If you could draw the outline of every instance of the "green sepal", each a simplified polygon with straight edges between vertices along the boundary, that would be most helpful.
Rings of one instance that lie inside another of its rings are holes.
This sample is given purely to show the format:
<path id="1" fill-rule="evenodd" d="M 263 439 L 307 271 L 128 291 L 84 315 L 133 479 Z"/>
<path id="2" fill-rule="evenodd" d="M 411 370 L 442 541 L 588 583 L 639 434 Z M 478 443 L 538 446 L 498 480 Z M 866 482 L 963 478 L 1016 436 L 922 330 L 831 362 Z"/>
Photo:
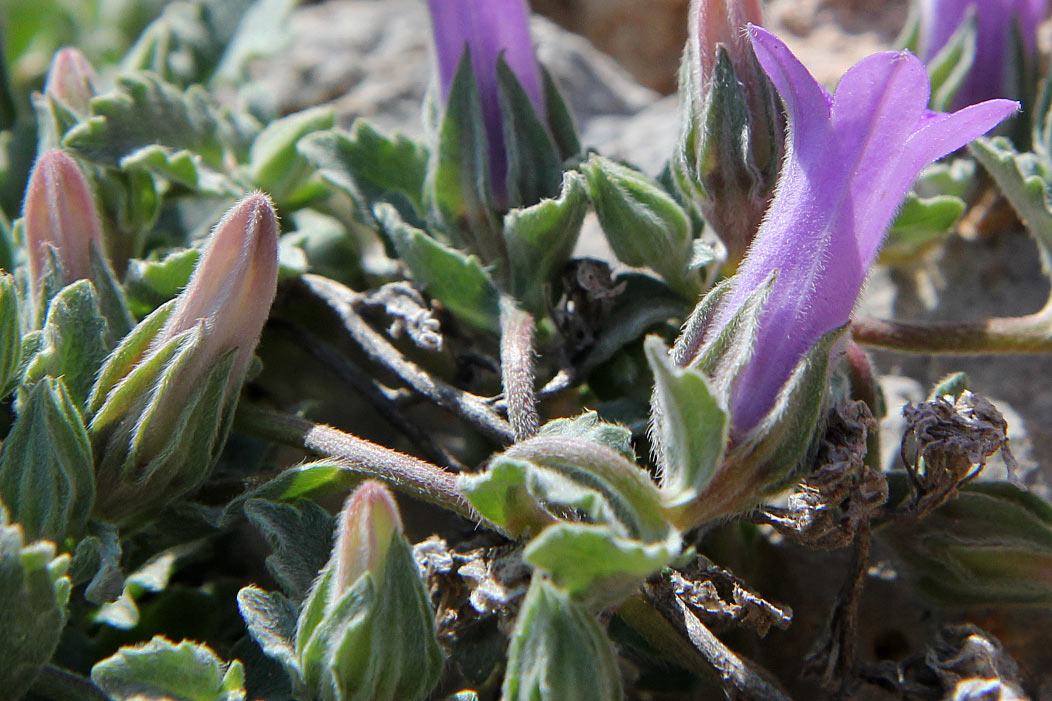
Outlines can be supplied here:
<path id="1" fill-rule="evenodd" d="M 22 331 L 18 297 L 14 278 L 9 274 L 0 272 L 0 398 L 5 397 L 12 391 L 19 375 L 19 370 L 22 365 Z"/>
<path id="2" fill-rule="evenodd" d="M 881 530 L 881 537 L 892 544 L 907 566 L 907 571 L 922 594 L 938 603 L 950 606 L 995 606 L 1016 605 L 1048 607 L 1052 601 L 1052 506 L 1037 496 L 1006 482 L 983 482 L 965 485 L 957 496 L 922 519 L 896 522 Z"/>
<path id="3" fill-rule="evenodd" d="M 722 460 L 729 435 L 728 415 L 705 375 L 696 369 L 680 367 L 672 363 L 666 347 L 659 337 L 651 336 L 645 340 L 645 350 L 654 378 L 655 385 L 652 403 L 652 433 L 661 455 L 660 483 L 663 500 L 666 506 L 679 507 L 693 500 L 704 491 Z"/>
<path id="4" fill-rule="evenodd" d="M 848 328 L 844 325 L 826 333 L 800 360 L 778 395 L 772 408 L 761 421 L 726 452 L 716 472 L 698 499 L 673 510 L 673 522 L 683 530 L 726 515 L 738 513 L 753 506 L 765 496 L 781 491 L 798 479 L 800 469 L 813 453 L 823 428 L 823 419 L 829 403 L 829 370 L 831 353 Z"/>
<path id="5" fill-rule="evenodd" d="M 950 111 L 955 97 L 960 87 L 971 71 L 976 55 L 977 31 L 976 8 L 969 9 L 960 25 L 942 48 L 927 64 L 932 86 L 929 107 L 935 111 Z"/>
<path id="6" fill-rule="evenodd" d="M 13 518 L 22 525 L 30 539 L 46 538 L 61 543 L 69 536 L 79 536 L 83 531 L 95 500 L 94 470 L 91 446 L 82 418 L 62 379 L 45 377 L 29 391 L 0 454 L 0 496 L 11 512 Z"/>
<path id="7" fill-rule="evenodd" d="M 332 128 L 336 116 L 332 107 L 314 107 L 276 120 L 268 125 L 254 140 L 249 157 L 249 171 L 252 181 L 257 187 L 271 195 L 280 206 L 292 208 L 302 204 L 325 191 L 320 182 L 310 180 L 316 169 L 297 151 L 297 144 L 311 134 Z"/>
<path id="8" fill-rule="evenodd" d="M 514 296 L 536 314 L 546 311 L 546 288 L 561 271 L 570 257 L 576 244 L 588 205 L 588 199 L 584 178 L 576 172 L 567 172 L 563 174 L 561 189 L 556 198 L 543 200 L 531 206 L 509 211 L 503 219 L 503 234 L 510 261 L 516 261 L 511 271 L 511 290 Z"/>
<path id="9" fill-rule="evenodd" d="M 699 300 L 683 324 L 679 335 L 670 351 L 670 357 L 674 364 L 682 367 L 700 365 L 699 355 L 707 343 L 706 335 L 713 322 L 723 300 L 732 289 L 729 280 L 724 280 L 716 285 Z"/>
<path id="10" fill-rule="evenodd" d="M 186 150 L 200 156 L 206 165 L 221 171 L 224 166 L 224 155 L 237 139 L 234 128 L 205 89 L 197 84 L 184 91 L 146 70 L 118 77 L 115 92 L 93 98 L 91 102 L 92 116 L 66 134 L 62 144 L 89 160 L 117 167 L 122 159 L 144 147 L 157 145 L 177 151 Z"/>
<path id="11" fill-rule="evenodd" d="M 328 559 L 332 546 L 333 519 L 325 510 L 308 500 L 298 500 L 291 504 L 279 504 L 260 499 L 249 499 L 244 506 L 245 515 L 261 533 L 274 551 L 265 558 L 265 567 L 291 601 L 300 602 L 305 598 L 313 582 Z"/>
<path id="12" fill-rule="evenodd" d="M 68 555 L 55 556 L 55 545 L 47 540 L 26 544 L 21 526 L 8 523 L 5 511 L 0 507 L 0 598 L 3 602 L 0 624 L 4 633 L 0 638 L 0 688 L 8 698 L 19 699 L 26 693 L 41 669 L 51 659 L 58 644 L 67 618 L 66 608 L 71 587 L 67 572 L 70 560 Z"/>
<path id="13" fill-rule="evenodd" d="M 497 78 L 505 147 L 507 156 L 506 194 L 508 207 L 526 207 L 557 195 L 562 177 L 562 159 L 553 138 L 515 74 L 501 55 L 497 62 Z"/>
<path id="14" fill-rule="evenodd" d="M 969 151 L 983 166 L 993 178 L 1001 192 L 1005 195 L 1035 240 L 1041 253 L 1042 266 L 1046 276 L 1052 276 L 1052 193 L 1052 163 L 1043 160 L 1032 153 L 1019 153 L 1006 137 L 987 138 L 980 137 L 969 144 Z"/>
<path id="15" fill-rule="evenodd" d="M 154 312 L 157 308 L 173 299 L 187 284 L 200 256 L 201 250 L 197 248 L 187 248 L 172 252 L 159 259 L 133 260 L 129 262 L 124 284 L 129 306 L 136 316 L 145 317 Z"/>
<path id="16" fill-rule="evenodd" d="M 565 592 L 539 574 L 535 574 L 518 615 L 509 645 L 507 666 L 502 689 L 502 699 L 509 701 L 606 701 L 623 698 L 620 670 L 615 653 L 608 638 L 592 614 L 583 606 L 577 603 Z"/>
<path id="17" fill-rule="evenodd" d="M 565 161 L 576 158 L 583 152 L 574 123 L 571 110 L 552 76 L 544 66 L 540 66 L 543 92 L 547 115 L 545 120 L 555 143 L 558 149 L 560 158 Z"/>
<path id="18" fill-rule="evenodd" d="M 89 253 L 92 267 L 92 280 L 98 299 L 99 310 L 107 323 L 107 347 L 111 348 L 135 326 L 135 322 L 128 308 L 127 299 L 108 260 L 101 249 L 92 243 Z"/>
<path id="19" fill-rule="evenodd" d="M 381 203 L 375 209 L 375 216 L 394 245 L 400 259 L 409 269 L 417 283 L 446 306 L 457 316 L 475 327 L 495 333 L 499 333 L 499 292 L 491 276 L 483 267 L 478 258 L 446 245 L 431 237 L 423 231 L 403 221 L 395 208 L 391 204 Z"/>
<path id="20" fill-rule="evenodd" d="M 469 53 L 465 48 L 449 90 L 445 108 L 435 135 L 435 146 L 431 152 L 425 184 L 425 205 L 430 215 L 457 248 L 476 254 L 488 265 L 507 263 L 495 211 L 497 207 L 491 185 L 492 179 L 503 179 L 505 174 L 491 174 L 487 135 L 482 114 L 482 109 Z"/>
<path id="21" fill-rule="evenodd" d="M 669 564 L 680 552 L 681 537 L 679 532 L 670 526 L 665 539 L 653 542 L 624 537 L 608 526 L 578 523 L 557 523 L 545 529 L 528 543 L 523 553 L 523 560 L 549 575 L 553 581 L 576 600 L 592 609 L 598 609 L 624 599 L 636 590 L 645 578 Z"/>
<path id="22" fill-rule="evenodd" d="M 181 333 L 153 352 L 148 362 L 140 362 L 165 323 L 174 307 L 174 303 L 167 303 L 137 325 L 104 361 L 87 402 L 87 415 L 91 417 L 91 431 L 97 433 L 106 430 L 135 404 L 155 381 L 168 359 L 183 347 L 188 333 Z"/>
<path id="23" fill-rule="evenodd" d="M 748 365 L 753 355 L 759 333 L 761 317 L 777 278 L 776 269 L 750 294 L 718 333 L 705 342 L 690 366 L 713 378 L 714 389 L 721 395 L 727 396 L 737 377 Z M 673 359 L 677 358 L 677 350 L 673 347 Z M 718 294 L 721 298 L 725 291 L 721 289 Z"/>
<path id="24" fill-rule="evenodd" d="M 95 664 L 91 671 L 91 680 L 115 701 L 131 701 L 144 698 L 159 699 L 177 698 L 198 701 L 241 701 L 245 699 L 243 665 L 237 660 L 225 664 L 207 645 L 185 641 L 175 644 L 157 635 L 150 641 L 136 646 L 120 648 L 117 653 Z"/>
<path id="25" fill-rule="evenodd" d="M 281 663 L 291 678 L 302 686 L 302 674 L 294 645 L 297 619 L 297 607 L 281 594 L 276 592 L 268 592 L 253 586 L 243 587 L 238 593 L 237 599 L 238 608 L 249 634 L 266 656 Z"/>
<path id="26" fill-rule="evenodd" d="M 401 134 L 384 136 L 363 118 L 354 122 L 349 133 L 336 129 L 308 135 L 298 143 L 297 150 L 308 160 L 317 166 L 322 177 L 329 183 L 357 199 L 364 197 L 367 211 L 378 201 L 388 199 L 391 193 L 396 193 L 412 204 L 421 218 L 425 212 L 423 197 L 429 154 L 424 146 Z"/>
<path id="27" fill-rule="evenodd" d="M 109 353 L 107 320 L 101 315 L 98 296 L 92 283 L 86 280 L 79 280 L 62 289 L 51 301 L 43 328 L 43 346 L 28 362 L 21 381 L 24 392 L 46 376 L 62 378 L 76 406 L 84 409 L 96 375 Z"/>
<path id="28" fill-rule="evenodd" d="M 589 193 L 601 226 L 612 248 L 620 261 L 628 265 L 638 267 L 649 266 L 661 275 L 672 286 L 683 286 L 689 255 L 691 232 L 689 217 L 679 204 L 656 182 L 642 173 L 599 156 L 593 155 L 580 167 L 587 180 Z"/>
<path id="29" fill-rule="evenodd" d="M 30 98 L 31 103 L 36 116 L 37 126 L 37 153 L 42 153 L 46 150 L 60 147 L 62 139 L 66 132 L 80 122 L 80 118 L 67 104 L 49 95 L 35 92 Z"/>
<path id="30" fill-rule="evenodd" d="M 381 573 L 365 572 L 343 592 L 335 591 L 335 568 L 331 559 L 317 580 L 301 610 L 296 632 L 296 651 L 305 682 L 316 698 L 326 701 L 411 701 L 425 698 L 438 681 L 445 658 L 435 633 L 434 613 L 416 567 L 409 544 L 400 533 L 394 532 Z"/>
<path id="31" fill-rule="evenodd" d="M 162 180 L 188 189 L 197 194 L 218 197 L 239 195 L 243 189 L 228 177 L 214 167 L 206 164 L 203 158 L 195 152 L 184 149 L 176 149 L 158 144 L 150 144 L 132 151 L 119 160 L 119 168 L 126 172 L 142 171 Z"/>
<path id="32" fill-rule="evenodd" d="M 914 264 L 923 260 L 922 254 L 936 245 L 949 233 L 953 230 L 965 210 L 965 202 L 957 197 L 946 195 L 922 198 L 910 191 L 907 196 L 887 235 L 885 243 L 880 252 L 880 262 L 884 264 Z"/>

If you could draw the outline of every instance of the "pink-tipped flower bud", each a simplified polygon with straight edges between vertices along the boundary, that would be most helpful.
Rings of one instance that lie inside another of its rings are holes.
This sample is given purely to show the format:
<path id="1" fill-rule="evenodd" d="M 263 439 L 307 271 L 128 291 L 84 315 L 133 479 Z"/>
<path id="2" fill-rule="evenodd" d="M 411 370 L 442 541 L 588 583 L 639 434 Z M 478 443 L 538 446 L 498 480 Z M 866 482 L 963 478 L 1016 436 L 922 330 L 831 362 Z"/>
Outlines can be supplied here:
<path id="1" fill-rule="evenodd" d="M 381 482 L 370 480 L 361 484 L 347 500 L 339 516 L 334 551 L 335 565 L 334 596 L 338 596 L 352 586 L 364 572 L 371 572 L 378 580 L 382 579 L 382 572 L 393 537 L 403 533 L 403 527 L 397 505 L 392 494 Z"/>
<path id="2" fill-rule="evenodd" d="M 191 375 L 200 375 L 225 352 L 235 350 L 229 386 L 240 385 L 275 296 L 278 269 L 277 246 L 279 231 L 278 219 L 273 204 L 267 195 L 258 192 L 246 196 L 227 212 L 214 229 L 188 285 L 179 296 L 167 322 L 152 345 L 151 350 L 164 345 L 177 335 L 200 325 L 203 332 L 202 345 L 197 368 Z"/>
<path id="3" fill-rule="evenodd" d="M 240 200 L 215 227 L 186 288 L 175 300 L 154 312 L 129 333 L 103 366 L 88 401 L 99 491 L 95 514 L 115 522 L 126 522 L 165 505 L 201 486 L 224 445 L 243 379 L 276 293 L 278 220 L 270 198 L 257 192 Z"/>
<path id="4" fill-rule="evenodd" d="M 70 46 L 58 51 L 53 58 L 46 80 L 44 90 L 45 94 L 60 101 L 67 107 L 78 113 L 87 114 L 90 110 L 90 99 L 96 95 L 97 75 L 93 67 L 81 51 Z"/>
<path id="5" fill-rule="evenodd" d="M 68 284 L 79 279 L 90 278 L 92 272 L 91 249 L 93 245 L 102 253 L 102 236 L 100 223 L 93 197 L 86 180 L 74 159 L 59 149 L 51 149 L 43 153 L 38 159 L 30 176 L 23 208 L 25 235 L 28 251 L 31 293 L 35 300 L 38 296 L 42 280 L 47 273 L 50 257 L 49 248 L 54 250 L 62 269 L 62 283 Z"/>

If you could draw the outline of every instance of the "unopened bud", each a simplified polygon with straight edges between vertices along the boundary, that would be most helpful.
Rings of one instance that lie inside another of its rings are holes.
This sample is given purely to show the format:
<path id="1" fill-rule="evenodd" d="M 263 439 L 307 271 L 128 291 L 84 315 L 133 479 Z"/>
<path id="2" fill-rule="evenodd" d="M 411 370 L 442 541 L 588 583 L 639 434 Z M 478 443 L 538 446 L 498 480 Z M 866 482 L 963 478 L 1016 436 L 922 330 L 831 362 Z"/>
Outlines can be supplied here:
<path id="1" fill-rule="evenodd" d="M 397 507 L 392 495 L 382 483 L 370 480 L 362 484 L 348 500 L 340 515 L 334 554 L 336 568 L 335 583 L 337 592 L 345 591 L 367 570 L 378 578 L 382 575 L 392 538 L 402 533 L 403 527 Z"/>
<path id="2" fill-rule="evenodd" d="M 393 497 L 382 483 L 367 480 L 348 499 L 339 517 L 333 553 L 306 599 L 298 619 L 295 640 L 296 652 L 303 681 L 316 698 L 330 700 L 390 701 L 424 699 L 431 690 L 441 673 L 444 658 L 435 634 L 434 615 L 407 541 L 402 533 L 402 523 Z"/>
<path id="3" fill-rule="evenodd" d="M 278 221 L 268 196 L 256 192 L 240 200 L 217 224 L 186 288 L 175 300 L 154 312 L 129 333 L 103 365 L 88 402 L 101 498 L 96 506 L 96 514 L 117 522 L 151 511 L 193 491 L 206 479 L 225 441 L 240 388 L 276 291 Z"/>
<path id="4" fill-rule="evenodd" d="M 99 219 L 92 194 L 80 169 L 72 157 L 57 148 L 46 151 L 38 158 L 30 177 L 23 208 L 25 235 L 28 251 L 31 293 L 34 299 L 38 297 L 43 279 L 48 273 L 52 249 L 61 268 L 62 284 L 68 284 L 79 279 L 90 278 L 92 274 L 91 253 L 92 246 L 102 253 L 102 237 Z"/>
<path id="5" fill-rule="evenodd" d="M 53 59 L 47 77 L 44 90 L 45 94 L 60 101 L 67 107 L 81 114 L 90 113 L 90 100 L 96 93 L 97 75 L 93 67 L 81 51 L 70 46 L 57 51 Z"/>

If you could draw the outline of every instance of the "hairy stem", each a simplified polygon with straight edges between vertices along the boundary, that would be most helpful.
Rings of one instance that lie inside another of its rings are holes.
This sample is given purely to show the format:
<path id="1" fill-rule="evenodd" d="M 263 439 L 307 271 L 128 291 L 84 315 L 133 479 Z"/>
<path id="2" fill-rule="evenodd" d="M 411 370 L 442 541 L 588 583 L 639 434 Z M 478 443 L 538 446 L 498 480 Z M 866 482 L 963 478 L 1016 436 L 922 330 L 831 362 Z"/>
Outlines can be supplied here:
<path id="1" fill-rule="evenodd" d="M 521 441 L 537 434 L 539 423 L 534 385 L 533 348 L 534 318 L 518 307 L 512 299 L 502 296 L 500 306 L 501 339 L 500 343 L 501 371 L 508 416 L 516 440 Z"/>
<path id="2" fill-rule="evenodd" d="M 435 378 L 404 356 L 361 318 L 355 309 L 355 303 L 361 299 L 360 294 L 335 281 L 318 275 L 308 274 L 301 277 L 309 289 L 325 301 L 337 313 L 351 337 L 358 343 L 370 358 L 392 371 L 417 392 L 475 426 L 482 433 L 498 443 L 511 443 L 514 437 L 511 427 L 488 406 L 482 397 L 466 392 Z"/>
<path id="3" fill-rule="evenodd" d="M 956 323 L 950 322 L 911 323 L 863 318 L 852 323 L 853 338 L 857 343 L 867 346 L 912 353 L 971 354 L 1002 353 L 1052 353 L 1052 304 L 1034 314 L 1020 317 L 994 318 L 985 321 Z"/>
<path id="4" fill-rule="evenodd" d="M 457 489 L 455 475 L 432 464 L 322 424 L 318 424 L 297 416 L 256 406 L 244 402 L 239 405 L 236 417 L 238 429 L 261 438 L 304 449 L 317 455 L 337 460 L 346 469 L 383 480 L 399 491 L 444 508 L 499 532 L 499 528 L 480 517 Z"/>

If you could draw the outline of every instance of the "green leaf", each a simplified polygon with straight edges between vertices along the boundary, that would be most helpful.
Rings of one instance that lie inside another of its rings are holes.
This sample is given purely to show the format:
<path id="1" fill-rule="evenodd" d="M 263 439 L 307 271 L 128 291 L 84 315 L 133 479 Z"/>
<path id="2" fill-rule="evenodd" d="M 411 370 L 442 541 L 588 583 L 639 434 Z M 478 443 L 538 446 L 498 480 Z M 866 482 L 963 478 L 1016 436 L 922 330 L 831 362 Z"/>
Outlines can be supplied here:
<path id="1" fill-rule="evenodd" d="M 653 422 L 652 431 L 662 456 L 660 482 L 665 505 L 675 507 L 694 500 L 707 486 L 722 459 L 729 434 L 729 422 L 727 414 L 705 375 L 696 369 L 679 367 L 672 363 L 664 343 L 657 336 L 649 336 L 645 343 L 645 350 L 655 381 L 652 408 Z"/>
<path id="2" fill-rule="evenodd" d="M 125 290 L 132 310 L 138 317 L 145 317 L 162 305 L 175 297 L 187 284 L 200 256 L 200 248 L 188 248 L 172 252 L 160 259 L 140 260 L 133 260 L 129 262 L 125 278 Z"/>
<path id="3" fill-rule="evenodd" d="M 1046 275 L 1052 275 L 1052 179 L 1052 164 L 1045 163 L 1032 153 L 1019 153 L 1008 139 L 1000 136 L 992 139 L 981 137 L 969 144 L 969 151 L 991 175 L 999 188 L 1008 199 L 1018 215 L 1036 241 L 1041 252 L 1043 268 Z"/>
<path id="4" fill-rule="evenodd" d="M 666 566 L 680 552 L 680 534 L 670 527 L 666 540 L 650 543 L 621 536 L 607 526 L 576 523 L 560 523 L 548 527 L 528 543 L 523 553 L 523 560 L 548 574 L 555 583 L 578 601 L 593 609 L 609 605 L 625 598 L 637 589 L 646 577 Z"/>
<path id="5" fill-rule="evenodd" d="M 998 606 L 1015 605 L 1047 607 L 1052 599 L 1052 506 L 1040 498 L 1010 483 L 991 482 L 966 484 L 957 497 L 947 502 L 921 520 L 892 524 L 881 531 L 881 537 L 890 542 L 907 567 L 906 571 L 921 592 L 938 603 L 953 606 Z"/>
<path id="6" fill-rule="evenodd" d="M 172 698 L 190 701 L 239 701 L 245 698 L 243 687 L 244 671 L 240 662 L 225 663 L 206 645 L 185 641 L 175 644 L 161 637 L 154 637 L 151 641 L 132 647 L 122 647 L 117 653 L 97 663 L 91 670 L 91 680 L 117 701 L 130 701 L 143 698 Z"/>
<path id="7" fill-rule="evenodd" d="M 538 478 L 531 476 L 534 468 L 529 462 L 505 458 L 494 459 L 483 473 L 475 474 L 465 474 L 458 477 L 457 486 L 481 516 L 500 526 L 511 536 L 516 538 L 533 533 L 537 533 L 554 521 L 553 517 L 543 508 L 530 483 Z M 579 502 L 580 498 L 564 497 L 563 502 Z"/>
<path id="8" fill-rule="evenodd" d="M 286 256 L 292 248 L 301 255 L 305 273 L 309 271 L 338 281 L 349 282 L 360 272 L 363 246 L 347 229 L 346 225 L 337 218 L 311 209 L 299 209 L 292 214 L 291 218 L 297 229 L 282 236 L 279 242 L 279 252 L 283 249 Z"/>
<path id="9" fill-rule="evenodd" d="M 951 395 L 955 400 L 960 398 L 964 391 L 968 389 L 969 383 L 969 378 L 967 374 L 962 372 L 956 372 L 948 375 L 939 380 L 934 386 L 928 397 L 928 401 L 947 395 Z"/>
<path id="10" fill-rule="evenodd" d="M 186 0 L 168 3 L 159 17 L 149 24 L 124 58 L 120 72 L 149 70 L 169 81 L 183 85 L 194 83 L 207 83 L 222 60 L 240 27 L 243 17 L 256 0 Z M 239 68 L 236 55 L 232 53 L 230 69 Z"/>
<path id="11" fill-rule="evenodd" d="M 605 701 L 623 698 L 620 669 L 611 643 L 593 615 L 556 586 L 539 575 L 535 574 L 516 620 L 509 644 L 507 669 L 505 673 L 501 698 L 510 701 Z"/>
<path id="12" fill-rule="evenodd" d="M 323 178 L 356 199 L 365 196 L 370 209 L 375 202 L 386 199 L 387 193 L 397 193 L 405 197 L 421 216 L 424 212 L 423 193 L 429 155 L 426 147 L 399 133 L 389 137 L 380 133 L 365 120 L 359 119 L 353 123 L 350 133 L 334 130 L 311 134 L 302 139 L 297 146 L 299 152 L 308 160 L 317 166 Z"/>
<path id="13" fill-rule="evenodd" d="M 375 216 L 394 244 L 400 259 L 411 271 L 416 282 L 430 294 L 438 299 L 458 317 L 478 328 L 499 333 L 499 292 L 492 279 L 475 256 L 467 255 L 432 238 L 423 231 L 404 222 L 391 204 L 381 204 L 376 207 Z"/>
<path id="14" fill-rule="evenodd" d="M 965 209 L 965 202 L 960 198 L 946 195 L 922 199 L 912 192 L 907 197 L 890 229 L 885 243 L 880 252 L 880 262 L 886 264 L 913 264 L 923 260 L 922 254 L 941 241 L 955 226 Z"/>
<path id="15" fill-rule="evenodd" d="M 584 178 L 576 172 L 568 172 L 563 175 L 561 188 L 557 198 L 543 200 L 531 206 L 510 211 L 504 216 L 503 233 L 510 261 L 515 261 L 511 271 L 511 287 L 514 294 L 526 307 L 538 314 L 546 311 L 546 287 L 552 285 L 555 277 L 562 271 L 575 247 L 588 204 Z"/>
<path id="16" fill-rule="evenodd" d="M 257 187 L 271 195 L 279 203 L 299 200 L 296 196 L 316 169 L 297 150 L 297 144 L 312 134 L 329 129 L 333 126 L 335 114 L 331 107 L 318 107 L 305 110 L 274 121 L 267 126 L 254 141 L 250 152 L 249 163 L 250 178 Z"/>
<path id="17" fill-rule="evenodd" d="M 319 461 L 295 466 L 285 469 L 276 477 L 231 502 L 225 512 L 223 522 L 228 523 L 238 515 L 247 499 L 256 499 L 272 501 L 291 501 L 303 498 L 312 498 L 322 495 L 345 495 L 352 487 L 363 479 L 361 473 L 350 469 L 348 466 L 326 461 Z"/>
<path id="18" fill-rule="evenodd" d="M 29 393 L 0 453 L 0 496 L 31 539 L 45 538 L 61 543 L 69 536 L 77 536 L 83 531 L 95 501 L 95 479 L 91 447 L 83 421 L 61 379 L 43 378 Z"/>
<path id="19" fill-rule="evenodd" d="M 28 690 L 41 669 L 52 657 L 60 639 L 67 617 L 66 609 L 70 591 L 70 581 L 66 574 L 69 564 L 69 556 L 55 557 L 55 546 L 52 542 L 40 541 L 26 545 L 21 527 L 8 524 L 6 516 L 0 508 L 0 601 L 4 602 L 0 614 L 0 628 L 4 633 L 0 638 L 0 688 L 8 698 L 19 699 Z"/>
<path id="20" fill-rule="evenodd" d="M 46 376 L 63 378 L 76 407 L 84 408 L 96 376 L 108 354 L 108 326 L 99 309 L 98 298 L 94 287 L 88 280 L 79 280 L 65 288 L 51 300 L 43 330 L 44 346 L 29 362 L 22 379 L 25 388 L 29 388 Z"/>
<path id="21" fill-rule="evenodd" d="M 236 140 L 233 127 L 222 114 L 211 96 L 200 86 L 192 86 L 184 92 L 149 71 L 118 77 L 116 91 L 92 99 L 92 116 L 65 136 L 64 144 L 86 159 L 117 167 L 124 158 L 145 147 L 157 145 L 177 151 L 186 150 L 199 155 L 206 164 L 220 171 L 224 165 L 224 154 Z"/>
<path id="22" fill-rule="evenodd" d="M 294 646 L 297 618 L 297 607 L 278 592 L 267 592 L 254 586 L 241 588 L 237 596 L 238 607 L 248 631 L 265 655 L 280 662 L 293 677 L 300 677 L 299 664 Z"/>
<path id="23" fill-rule="evenodd" d="M 120 159 L 119 166 L 124 171 L 143 171 L 163 180 L 179 185 L 202 195 L 223 196 L 235 196 L 241 193 L 241 188 L 223 174 L 207 165 L 202 157 L 185 149 L 177 150 L 157 144 L 151 144 L 133 151 Z"/>
<path id="24" fill-rule="evenodd" d="M 17 378 L 22 361 L 22 344 L 21 321 L 14 278 L 10 274 L 4 273 L 0 275 L 0 396 L 5 397 L 10 393 Z"/>
<path id="25" fill-rule="evenodd" d="M 245 515 L 263 534 L 273 551 L 265 560 L 267 569 L 289 599 L 295 602 L 302 601 L 328 559 L 332 546 L 333 520 L 325 510 L 310 501 L 299 500 L 292 504 L 278 504 L 260 499 L 249 499 L 244 506 Z"/>
<path id="26" fill-rule="evenodd" d="M 679 204 L 654 181 L 642 173 L 593 154 L 580 168 L 587 179 L 590 196 L 601 226 L 618 259 L 627 265 L 639 267 L 649 266 L 671 284 L 676 285 L 683 281 L 689 257 L 691 234 L 689 218 Z"/>
<path id="27" fill-rule="evenodd" d="M 540 429 L 539 434 L 550 437 L 560 437 L 594 442 L 602 445 L 616 452 L 629 461 L 635 461 L 636 454 L 631 442 L 632 432 L 624 426 L 600 420 L 598 412 L 587 411 L 574 417 L 554 419 L 545 423 Z"/>

